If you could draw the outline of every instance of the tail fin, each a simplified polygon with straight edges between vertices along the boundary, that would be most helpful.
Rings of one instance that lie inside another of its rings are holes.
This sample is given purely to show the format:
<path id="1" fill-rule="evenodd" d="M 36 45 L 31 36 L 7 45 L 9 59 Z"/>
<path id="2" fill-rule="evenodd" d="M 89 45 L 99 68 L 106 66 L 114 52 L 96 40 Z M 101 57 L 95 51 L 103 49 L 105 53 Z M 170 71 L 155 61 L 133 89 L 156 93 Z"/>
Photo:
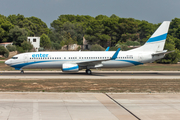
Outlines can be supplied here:
<path id="1" fill-rule="evenodd" d="M 144 51 L 155 52 L 159 52 L 163 51 L 167 35 L 170 23 L 170 21 L 164 21 L 154 33 L 143 46 L 140 47 L 132 50 L 133 51 Z"/>

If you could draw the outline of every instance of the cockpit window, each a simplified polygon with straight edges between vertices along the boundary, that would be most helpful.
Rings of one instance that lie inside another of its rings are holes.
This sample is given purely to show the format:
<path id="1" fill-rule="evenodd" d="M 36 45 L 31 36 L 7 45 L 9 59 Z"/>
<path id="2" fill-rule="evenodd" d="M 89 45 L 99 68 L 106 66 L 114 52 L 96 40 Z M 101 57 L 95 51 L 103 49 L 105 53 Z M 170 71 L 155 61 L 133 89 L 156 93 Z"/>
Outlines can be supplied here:
<path id="1" fill-rule="evenodd" d="M 10 59 L 18 59 L 18 57 L 13 57 Z"/>

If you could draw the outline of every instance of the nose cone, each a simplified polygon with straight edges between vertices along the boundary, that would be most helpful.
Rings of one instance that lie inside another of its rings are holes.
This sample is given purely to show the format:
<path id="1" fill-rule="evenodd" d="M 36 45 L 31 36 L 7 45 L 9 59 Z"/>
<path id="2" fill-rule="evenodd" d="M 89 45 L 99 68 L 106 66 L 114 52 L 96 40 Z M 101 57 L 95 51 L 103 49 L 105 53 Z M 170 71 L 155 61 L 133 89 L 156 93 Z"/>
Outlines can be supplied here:
<path id="1" fill-rule="evenodd" d="M 10 63 L 9 59 L 8 61 L 7 59 L 5 62 L 6 65 L 9 65 Z"/>

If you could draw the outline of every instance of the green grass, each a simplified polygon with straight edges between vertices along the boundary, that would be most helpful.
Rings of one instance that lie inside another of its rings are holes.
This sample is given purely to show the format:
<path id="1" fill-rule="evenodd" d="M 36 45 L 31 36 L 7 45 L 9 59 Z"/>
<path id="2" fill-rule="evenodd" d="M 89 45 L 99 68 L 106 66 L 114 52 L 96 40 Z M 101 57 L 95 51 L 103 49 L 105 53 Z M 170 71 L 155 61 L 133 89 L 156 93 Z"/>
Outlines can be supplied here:
<path id="1" fill-rule="evenodd" d="M 6 61 L 0 61 L 0 63 L 4 63 Z"/>
<path id="2" fill-rule="evenodd" d="M 7 58 L 0 57 L 0 60 L 5 60 Z"/>

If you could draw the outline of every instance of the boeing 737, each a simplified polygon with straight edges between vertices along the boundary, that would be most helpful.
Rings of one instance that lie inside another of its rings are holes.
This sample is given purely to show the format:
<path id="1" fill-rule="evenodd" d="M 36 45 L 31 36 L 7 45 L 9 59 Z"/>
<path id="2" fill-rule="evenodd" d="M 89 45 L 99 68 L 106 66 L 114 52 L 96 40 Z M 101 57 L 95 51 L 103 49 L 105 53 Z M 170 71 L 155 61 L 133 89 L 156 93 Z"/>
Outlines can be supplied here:
<path id="1" fill-rule="evenodd" d="M 24 73 L 23 69 L 34 69 L 38 68 L 42 69 L 47 68 L 57 68 L 62 69 L 63 72 L 78 72 L 79 70 L 86 69 L 86 74 L 92 74 L 91 69 L 100 68 L 116 68 L 127 67 L 136 65 L 140 65 L 146 63 L 153 62 L 156 60 L 163 58 L 167 52 L 167 50 L 163 50 L 164 48 L 165 43 L 170 23 L 170 21 L 164 21 L 144 45 L 138 48 L 133 49 L 126 51 L 120 51 L 120 47 L 117 51 L 109 51 L 109 48 L 106 49 L 106 51 L 83 51 L 55 52 L 32 52 L 19 54 L 14 56 L 10 59 L 4 62 L 8 65 L 18 70 L 21 70 L 21 73 Z"/>

